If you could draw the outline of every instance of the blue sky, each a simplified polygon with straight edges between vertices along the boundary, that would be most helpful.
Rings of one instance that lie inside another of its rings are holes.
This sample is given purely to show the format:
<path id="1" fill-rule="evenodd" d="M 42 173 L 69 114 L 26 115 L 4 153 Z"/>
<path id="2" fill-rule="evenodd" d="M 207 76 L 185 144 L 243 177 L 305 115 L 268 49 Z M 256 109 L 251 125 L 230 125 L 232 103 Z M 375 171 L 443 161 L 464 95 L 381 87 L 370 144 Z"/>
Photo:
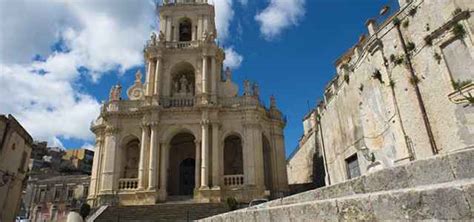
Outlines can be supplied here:
<path id="1" fill-rule="evenodd" d="M 0 103 L 0 113 L 12 113 L 25 122 L 26 128 L 34 132 L 33 136 L 67 148 L 75 148 L 93 145 L 93 140 L 85 122 L 95 115 L 99 102 L 107 99 L 109 90 L 113 84 L 120 83 L 126 89 L 133 83 L 134 75 L 137 69 L 144 69 L 142 62 L 132 57 L 123 58 L 115 57 L 117 52 L 121 53 L 134 48 L 141 51 L 140 39 L 125 40 L 126 47 L 110 50 L 112 60 L 107 58 L 108 49 L 99 43 L 107 45 L 108 24 L 118 26 L 110 30 L 132 39 L 118 24 L 124 24 L 143 21 L 143 27 L 137 30 L 142 33 L 142 39 L 148 36 L 150 27 L 155 27 L 151 16 L 141 16 L 129 18 L 130 14 L 148 10 L 149 5 L 126 7 L 104 12 L 100 11 L 101 4 L 91 6 L 75 5 L 54 5 L 44 9 L 51 12 L 48 18 L 41 16 L 35 21 L 54 24 L 55 29 L 41 23 L 29 29 L 25 28 L 27 34 L 36 33 L 42 36 L 32 40 L 34 44 L 15 59 L 5 58 L 8 51 L 7 45 L 14 45 L 22 39 L 0 40 L 2 51 L 0 75 L 0 82 L 7 90 L 0 90 L 0 97 L 9 98 L 8 94 L 15 93 L 16 88 L 8 87 L 7 82 L 18 82 L 17 88 L 28 89 L 36 87 L 25 83 L 23 79 L 38 79 L 38 85 L 46 81 L 44 88 L 59 89 L 58 93 L 46 94 L 40 97 L 44 90 L 39 89 L 16 99 L 24 101 L 20 107 L 13 100 Z M 327 82 L 334 76 L 335 70 L 333 66 L 334 61 L 357 42 L 360 35 L 367 32 L 364 24 L 367 19 L 377 15 L 382 6 L 389 4 L 394 12 L 397 6 L 397 0 L 287 0 L 302 5 L 303 14 L 296 16 L 294 20 L 278 29 L 278 33 L 269 37 L 262 32 L 262 23 L 256 20 L 255 16 L 276 2 L 284 0 L 235 1 L 224 0 L 234 13 L 232 18 L 226 17 L 228 24 L 228 36 L 219 42 L 226 48 L 231 48 L 243 58 L 241 64 L 235 67 L 232 78 L 241 86 L 245 78 L 259 83 L 263 100 L 267 103 L 271 94 L 276 96 L 278 106 L 289 120 L 285 131 L 287 156 L 294 150 L 302 133 L 302 119 L 321 96 Z M 60 14 L 65 12 L 60 7 L 66 7 L 80 16 L 98 18 L 90 22 L 79 19 L 75 20 Z M 1 2 L 1 6 L 17 7 L 23 10 L 27 5 L 7 0 Z M 88 25 L 102 20 L 107 30 L 103 32 L 95 27 L 88 31 Z M 27 26 L 27 20 L 17 19 L 7 20 L 7 24 Z M 62 102 L 50 102 L 64 99 L 77 108 L 67 110 Z M 92 46 L 80 45 L 97 40 L 100 53 Z M 31 73 L 32 67 L 45 70 L 51 74 Z M 120 13 L 121 17 L 114 21 L 114 13 Z M 50 33 L 51 38 L 40 39 Z M 30 61 L 21 60 L 28 55 Z M 51 85 L 52 81 L 57 81 L 57 85 Z M 56 95 L 64 91 L 64 96 Z M 1 19 L 7 19 L 4 13 Z M 54 72 L 71 74 L 54 74 Z M 68 64 L 75 69 L 70 70 Z M 123 0 L 130 4 L 130 0 Z M 104 15 L 112 17 L 107 19 Z"/>

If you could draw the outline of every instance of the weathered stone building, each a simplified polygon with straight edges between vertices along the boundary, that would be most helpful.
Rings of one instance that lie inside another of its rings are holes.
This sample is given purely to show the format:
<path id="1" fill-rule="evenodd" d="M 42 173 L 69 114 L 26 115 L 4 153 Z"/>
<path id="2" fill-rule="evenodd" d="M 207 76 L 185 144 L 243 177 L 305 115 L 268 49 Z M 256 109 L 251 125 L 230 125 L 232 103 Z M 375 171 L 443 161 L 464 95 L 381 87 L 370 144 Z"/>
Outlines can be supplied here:
<path id="1" fill-rule="evenodd" d="M 86 175 L 67 175 L 63 176 L 55 176 L 47 178 L 33 178 L 29 180 L 27 186 L 23 201 L 26 211 L 26 216 L 29 220 L 34 222 L 51 221 L 66 221 L 68 213 L 73 210 L 78 210 L 82 204 L 87 201 L 88 192 L 90 180 L 90 176 Z"/>
<path id="2" fill-rule="evenodd" d="M 414 0 L 410 1 L 400 0 L 400 10 L 383 21 L 378 22 L 383 16 L 367 20 L 368 34 L 361 37 L 359 42 L 340 58 L 336 61 L 337 75 L 327 86 L 323 99 L 314 110 L 305 118 L 304 122 L 311 122 L 309 129 L 305 125 L 305 133 L 301 141 L 299 151 L 287 162 L 290 183 L 302 183 L 311 181 L 313 168 L 323 167 L 327 184 L 335 184 L 365 174 L 370 171 L 402 164 L 436 155 L 474 147 L 474 45 L 474 19 L 472 15 L 474 2 L 469 0 L 455 0 L 433 1 Z M 315 167 L 312 160 L 314 153 L 324 158 L 324 164 Z"/>
<path id="3" fill-rule="evenodd" d="M 260 100 L 258 85 L 245 81 L 242 97 L 238 95 L 238 86 L 232 82 L 230 69 L 223 71 L 224 51 L 215 43 L 216 33 L 214 7 L 205 0 L 177 1 L 166 1 L 159 7 L 160 29 L 159 34 L 153 34 L 144 51 L 146 63 L 146 76 L 143 84 L 141 74 L 137 72 L 135 83 L 127 90 L 128 100 L 121 100 L 121 86 L 112 87 L 109 103 L 104 104 L 100 115 L 91 127 L 96 136 L 96 144 L 89 199 L 93 205 L 105 204 L 115 201 L 122 205 L 134 205 L 151 204 L 179 199 L 183 196 L 188 196 L 198 202 L 219 202 L 228 197 L 234 197 L 240 201 L 246 201 L 267 196 L 282 196 L 288 189 L 286 170 L 283 131 L 285 121 L 272 98 L 270 107 L 265 107 Z"/>
<path id="4" fill-rule="evenodd" d="M 20 208 L 22 190 L 24 181 L 26 177 L 26 173 L 28 169 L 28 161 L 31 151 L 31 145 L 33 141 L 32 137 L 28 133 L 12 115 L 5 116 L 0 114 L 0 221 L 13 221 L 18 213 Z"/>

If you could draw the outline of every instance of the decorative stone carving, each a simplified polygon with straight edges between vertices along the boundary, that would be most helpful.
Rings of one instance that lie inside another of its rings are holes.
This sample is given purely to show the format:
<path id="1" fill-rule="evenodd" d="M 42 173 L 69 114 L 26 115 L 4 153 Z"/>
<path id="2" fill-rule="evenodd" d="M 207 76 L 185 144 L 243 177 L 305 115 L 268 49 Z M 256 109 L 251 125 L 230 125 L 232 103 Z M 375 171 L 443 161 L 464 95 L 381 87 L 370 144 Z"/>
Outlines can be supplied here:
<path id="1" fill-rule="evenodd" d="M 251 89 L 251 85 L 249 80 L 244 80 L 244 96 L 251 96 L 252 94 Z"/>
<path id="2" fill-rule="evenodd" d="M 144 89 L 143 85 L 141 81 L 142 77 L 142 75 L 140 71 L 137 71 L 136 75 L 135 73 L 135 80 L 134 85 L 133 85 L 127 90 L 127 94 L 130 100 L 140 100 L 144 98 Z"/>
<path id="3" fill-rule="evenodd" d="M 257 83 L 253 83 L 252 85 L 253 95 L 254 97 L 259 98 L 260 94 L 259 85 Z"/>
<path id="4" fill-rule="evenodd" d="M 271 95 L 270 100 L 270 108 L 276 108 L 276 99 L 274 95 Z"/>
<path id="5" fill-rule="evenodd" d="M 152 32 L 151 37 L 151 45 L 156 45 L 157 43 L 157 36 L 155 32 Z"/>
<path id="6" fill-rule="evenodd" d="M 160 42 L 164 42 L 166 40 L 165 37 L 164 33 L 161 31 L 159 33 L 159 40 Z"/>
<path id="7" fill-rule="evenodd" d="M 121 100 L 120 95 L 121 95 L 121 91 L 122 87 L 118 84 L 114 86 L 113 86 L 110 91 L 109 97 L 109 101 L 117 101 Z"/>
<path id="8" fill-rule="evenodd" d="M 226 81 L 231 81 L 232 79 L 232 72 L 229 67 L 226 67 L 225 74 Z"/>

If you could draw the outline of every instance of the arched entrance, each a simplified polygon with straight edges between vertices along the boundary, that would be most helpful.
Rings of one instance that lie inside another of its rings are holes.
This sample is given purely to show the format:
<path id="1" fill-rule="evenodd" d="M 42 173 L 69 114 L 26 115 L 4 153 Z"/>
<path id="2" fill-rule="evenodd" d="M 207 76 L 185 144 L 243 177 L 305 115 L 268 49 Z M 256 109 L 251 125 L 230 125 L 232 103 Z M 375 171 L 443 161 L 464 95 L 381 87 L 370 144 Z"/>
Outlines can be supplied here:
<path id="1" fill-rule="evenodd" d="M 169 168 L 168 181 L 167 192 L 169 196 L 187 196 L 192 195 L 195 187 L 195 154 L 195 138 L 192 134 L 188 133 L 180 133 L 173 137 L 170 143 L 169 162 Z"/>

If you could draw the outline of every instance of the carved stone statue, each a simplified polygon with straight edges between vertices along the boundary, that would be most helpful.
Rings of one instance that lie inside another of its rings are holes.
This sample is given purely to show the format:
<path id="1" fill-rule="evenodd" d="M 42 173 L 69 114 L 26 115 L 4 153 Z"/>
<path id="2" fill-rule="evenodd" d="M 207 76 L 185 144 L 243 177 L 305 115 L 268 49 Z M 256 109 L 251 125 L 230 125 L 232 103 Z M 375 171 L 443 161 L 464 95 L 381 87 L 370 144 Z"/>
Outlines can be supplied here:
<path id="1" fill-rule="evenodd" d="M 178 81 L 175 81 L 174 84 L 174 92 L 178 93 L 179 91 L 179 85 Z"/>
<path id="2" fill-rule="evenodd" d="M 137 71 L 135 75 L 135 82 L 141 82 L 142 76 L 141 72 L 139 71 Z"/>
<path id="3" fill-rule="evenodd" d="M 258 98 L 260 96 L 259 85 L 256 83 L 255 82 L 252 86 L 253 94 L 253 96 Z"/>
<path id="4" fill-rule="evenodd" d="M 151 43 L 152 45 L 156 45 L 157 43 L 157 36 L 155 32 L 152 32 L 151 37 Z"/>
<path id="5" fill-rule="evenodd" d="M 159 40 L 160 42 L 164 42 L 165 40 L 165 36 L 163 32 L 161 31 L 160 30 L 159 36 Z"/>
<path id="6" fill-rule="evenodd" d="M 122 87 L 120 85 L 117 85 L 113 86 L 110 92 L 109 99 L 111 101 L 119 101 L 120 99 L 121 91 Z"/>
<path id="7" fill-rule="evenodd" d="M 250 82 L 249 80 L 245 80 L 244 83 L 244 96 L 250 96 L 251 94 L 251 89 Z"/>
<path id="8" fill-rule="evenodd" d="M 205 32 L 204 30 L 203 35 L 202 37 L 203 41 L 207 41 L 209 34 L 206 30 Z"/>
<path id="9" fill-rule="evenodd" d="M 179 81 L 180 81 L 181 87 L 180 91 L 179 92 L 184 94 L 187 93 L 187 88 L 188 82 L 185 76 L 186 75 L 182 75 L 182 76 Z"/>
<path id="10" fill-rule="evenodd" d="M 226 81 L 231 81 L 232 79 L 232 72 L 229 67 L 226 67 L 225 74 Z"/>
<path id="11" fill-rule="evenodd" d="M 189 93 L 192 95 L 194 92 L 194 88 L 193 83 L 190 83 L 189 86 Z"/>
<path id="12" fill-rule="evenodd" d="M 274 95 L 271 95 L 270 100 L 270 108 L 276 108 L 276 99 Z"/>

